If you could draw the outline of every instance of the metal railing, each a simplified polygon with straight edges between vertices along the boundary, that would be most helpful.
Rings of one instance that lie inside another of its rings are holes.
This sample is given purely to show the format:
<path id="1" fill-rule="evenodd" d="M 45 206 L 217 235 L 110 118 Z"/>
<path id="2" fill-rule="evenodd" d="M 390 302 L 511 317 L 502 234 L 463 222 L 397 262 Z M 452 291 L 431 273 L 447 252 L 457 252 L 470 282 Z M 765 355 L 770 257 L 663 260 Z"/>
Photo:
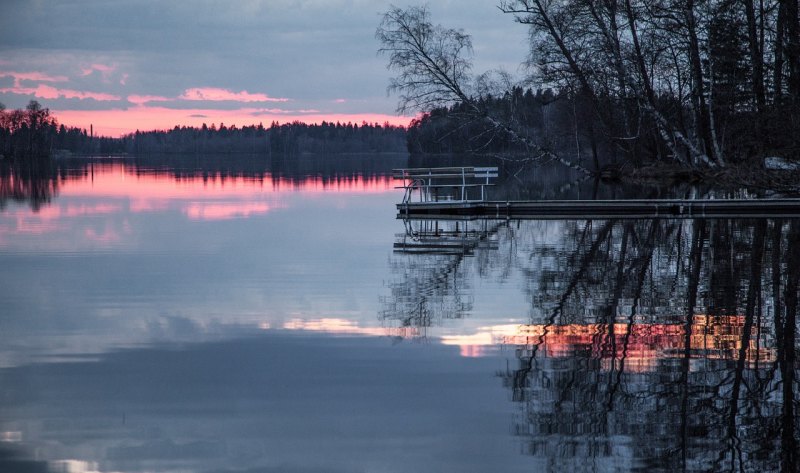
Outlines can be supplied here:
<path id="1" fill-rule="evenodd" d="M 415 192 L 419 197 L 419 202 L 428 203 L 447 201 L 460 202 L 485 201 L 486 197 L 486 187 L 494 185 L 490 180 L 498 177 L 498 167 L 443 167 L 441 168 L 420 168 L 398 169 L 393 170 L 393 178 L 404 181 L 402 185 L 397 187 L 405 190 L 402 203 L 406 204 L 412 202 Z M 480 189 L 480 199 L 470 195 L 471 189 Z"/>

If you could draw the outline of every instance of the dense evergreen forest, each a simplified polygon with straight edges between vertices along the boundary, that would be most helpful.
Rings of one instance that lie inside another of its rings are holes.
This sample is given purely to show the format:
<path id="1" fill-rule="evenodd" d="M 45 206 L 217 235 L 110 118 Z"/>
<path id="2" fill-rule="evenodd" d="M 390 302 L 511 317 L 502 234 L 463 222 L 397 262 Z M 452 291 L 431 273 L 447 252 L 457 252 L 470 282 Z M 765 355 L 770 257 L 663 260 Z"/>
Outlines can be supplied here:
<path id="1" fill-rule="evenodd" d="M 296 155 L 301 154 L 338 154 L 396 152 L 406 152 L 405 128 L 386 124 L 372 124 L 364 122 L 360 124 L 323 122 L 319 125 L 296 122 L 282 125 L 274 121 L 268 129 L 261 124 L 241 127 L 220 125 L 203 126 L 199 128 L 189 127 L 178 127 L 165 131 L 136 132 L 122 138 L 126 145 L 125 152 L 135 154 L 172 153 L 213 153 L 218 154 L 235 153 Z"/>
<path id="2" fill-rule="evenodd" d="M 527 136 L 533 137 L 543 146 L 573 156 L 577 155 L 579 161 L 586 159 L 607 161 L 613 157 L 615 150 L 610 140 L 605 139 L 597 133 L 590 135 L 575 125 L 578 119 L 583 125 L 591 113 L 585 103 L 573 101 L 567 94 L 557 94 L 551 89 L 535 91 L 516 86 L 501 96 L 488 95 L 477 98 L 477 104 L 493 116 L 501 117 L 503 121 L 515 124 L 515 128 Z M 490 123 L 481 119 L 463 120 L 470 113 L 469 105 L 462 102 L 446 107 L 437 107 L 410 122 L 407 135 L 408 149 L 413 154 L 465 154 L 499 156 L 510 154 L 524 154 L 528 148 L 512 134 L 498 130 Z"/>

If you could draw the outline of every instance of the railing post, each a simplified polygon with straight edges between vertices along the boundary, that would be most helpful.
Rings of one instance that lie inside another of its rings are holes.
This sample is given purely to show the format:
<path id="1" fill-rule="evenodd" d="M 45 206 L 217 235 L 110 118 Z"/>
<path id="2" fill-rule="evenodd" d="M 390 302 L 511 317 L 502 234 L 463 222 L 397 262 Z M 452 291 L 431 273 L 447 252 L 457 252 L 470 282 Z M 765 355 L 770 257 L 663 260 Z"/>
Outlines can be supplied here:
<path id="1" fill-rule="evenodd" d="M 425 189 L 426 195 L 426 202 L 430 202 L 431 200 L 430 196 L 432 181 L 432 177 L 429 177 L 428 181 L 427 186 Z"/>
<path id="2" fill-rule="evenodd" d="M 462 178 L 461 195 L 461 201 L 465 201 L 465 192 L 466 188 L 465 175 L 465 169 L 463 166 L 461 169 Z"/>

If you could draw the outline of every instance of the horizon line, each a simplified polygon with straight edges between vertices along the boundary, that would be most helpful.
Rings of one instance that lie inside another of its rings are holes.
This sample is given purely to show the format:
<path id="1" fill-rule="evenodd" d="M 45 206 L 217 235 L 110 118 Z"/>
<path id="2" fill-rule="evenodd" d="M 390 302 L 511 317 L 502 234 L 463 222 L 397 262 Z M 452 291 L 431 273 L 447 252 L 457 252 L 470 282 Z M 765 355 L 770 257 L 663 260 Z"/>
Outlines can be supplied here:
<path id="1" fill-rule="evenodd" d="M 92 131 L 98 137 L 118 138 L 138 132 L 170 131 L 176 127 L 188 127 L 201 128 L 203 124 L 210 125 L 242 128 L 261 125 L 268 129 L 274 123 L 281 125 L 300 123 L 308 125 L 320 125 L 324 122 L 345 124 L 349 123 L 360 125 L 364 123 L 382 125 L 387 124 L 407 129 L 414 117 L 392 115 L 377 113 L 323 113 L 282 115 L 269 113 L 261 114 L 251 109 L 223 110 L 173 109 L 157 107 L 103 110 L 49 110 L 60 125 Z"/>

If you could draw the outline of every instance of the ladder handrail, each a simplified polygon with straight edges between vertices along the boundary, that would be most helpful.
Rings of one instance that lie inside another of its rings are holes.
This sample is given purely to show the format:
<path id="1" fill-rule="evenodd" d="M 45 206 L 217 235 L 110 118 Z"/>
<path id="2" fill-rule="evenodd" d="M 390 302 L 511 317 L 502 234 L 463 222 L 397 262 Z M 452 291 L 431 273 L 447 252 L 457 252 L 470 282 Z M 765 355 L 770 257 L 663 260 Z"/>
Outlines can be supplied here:
<path id="1" fill-rule="evenodd" d="M 393 178 L 403 180 L 403 185 L 398 187 L 405 189 L 403 204 L 409 203 L 415 190 L 419 192 L 421 202 L 439 202 L 439 190 L 450 189 L 459 190 L 460 201 L 465 202 L 469 201 L 467 189 L 473 187 L 481 187 L 480 201 L 486 200 L 485 187 L 492 185 L 490 179 L 498 177 L 498 167 L 483 167 L 464 166 L 460 167 L 422 168 L 393 169 Z"/>

